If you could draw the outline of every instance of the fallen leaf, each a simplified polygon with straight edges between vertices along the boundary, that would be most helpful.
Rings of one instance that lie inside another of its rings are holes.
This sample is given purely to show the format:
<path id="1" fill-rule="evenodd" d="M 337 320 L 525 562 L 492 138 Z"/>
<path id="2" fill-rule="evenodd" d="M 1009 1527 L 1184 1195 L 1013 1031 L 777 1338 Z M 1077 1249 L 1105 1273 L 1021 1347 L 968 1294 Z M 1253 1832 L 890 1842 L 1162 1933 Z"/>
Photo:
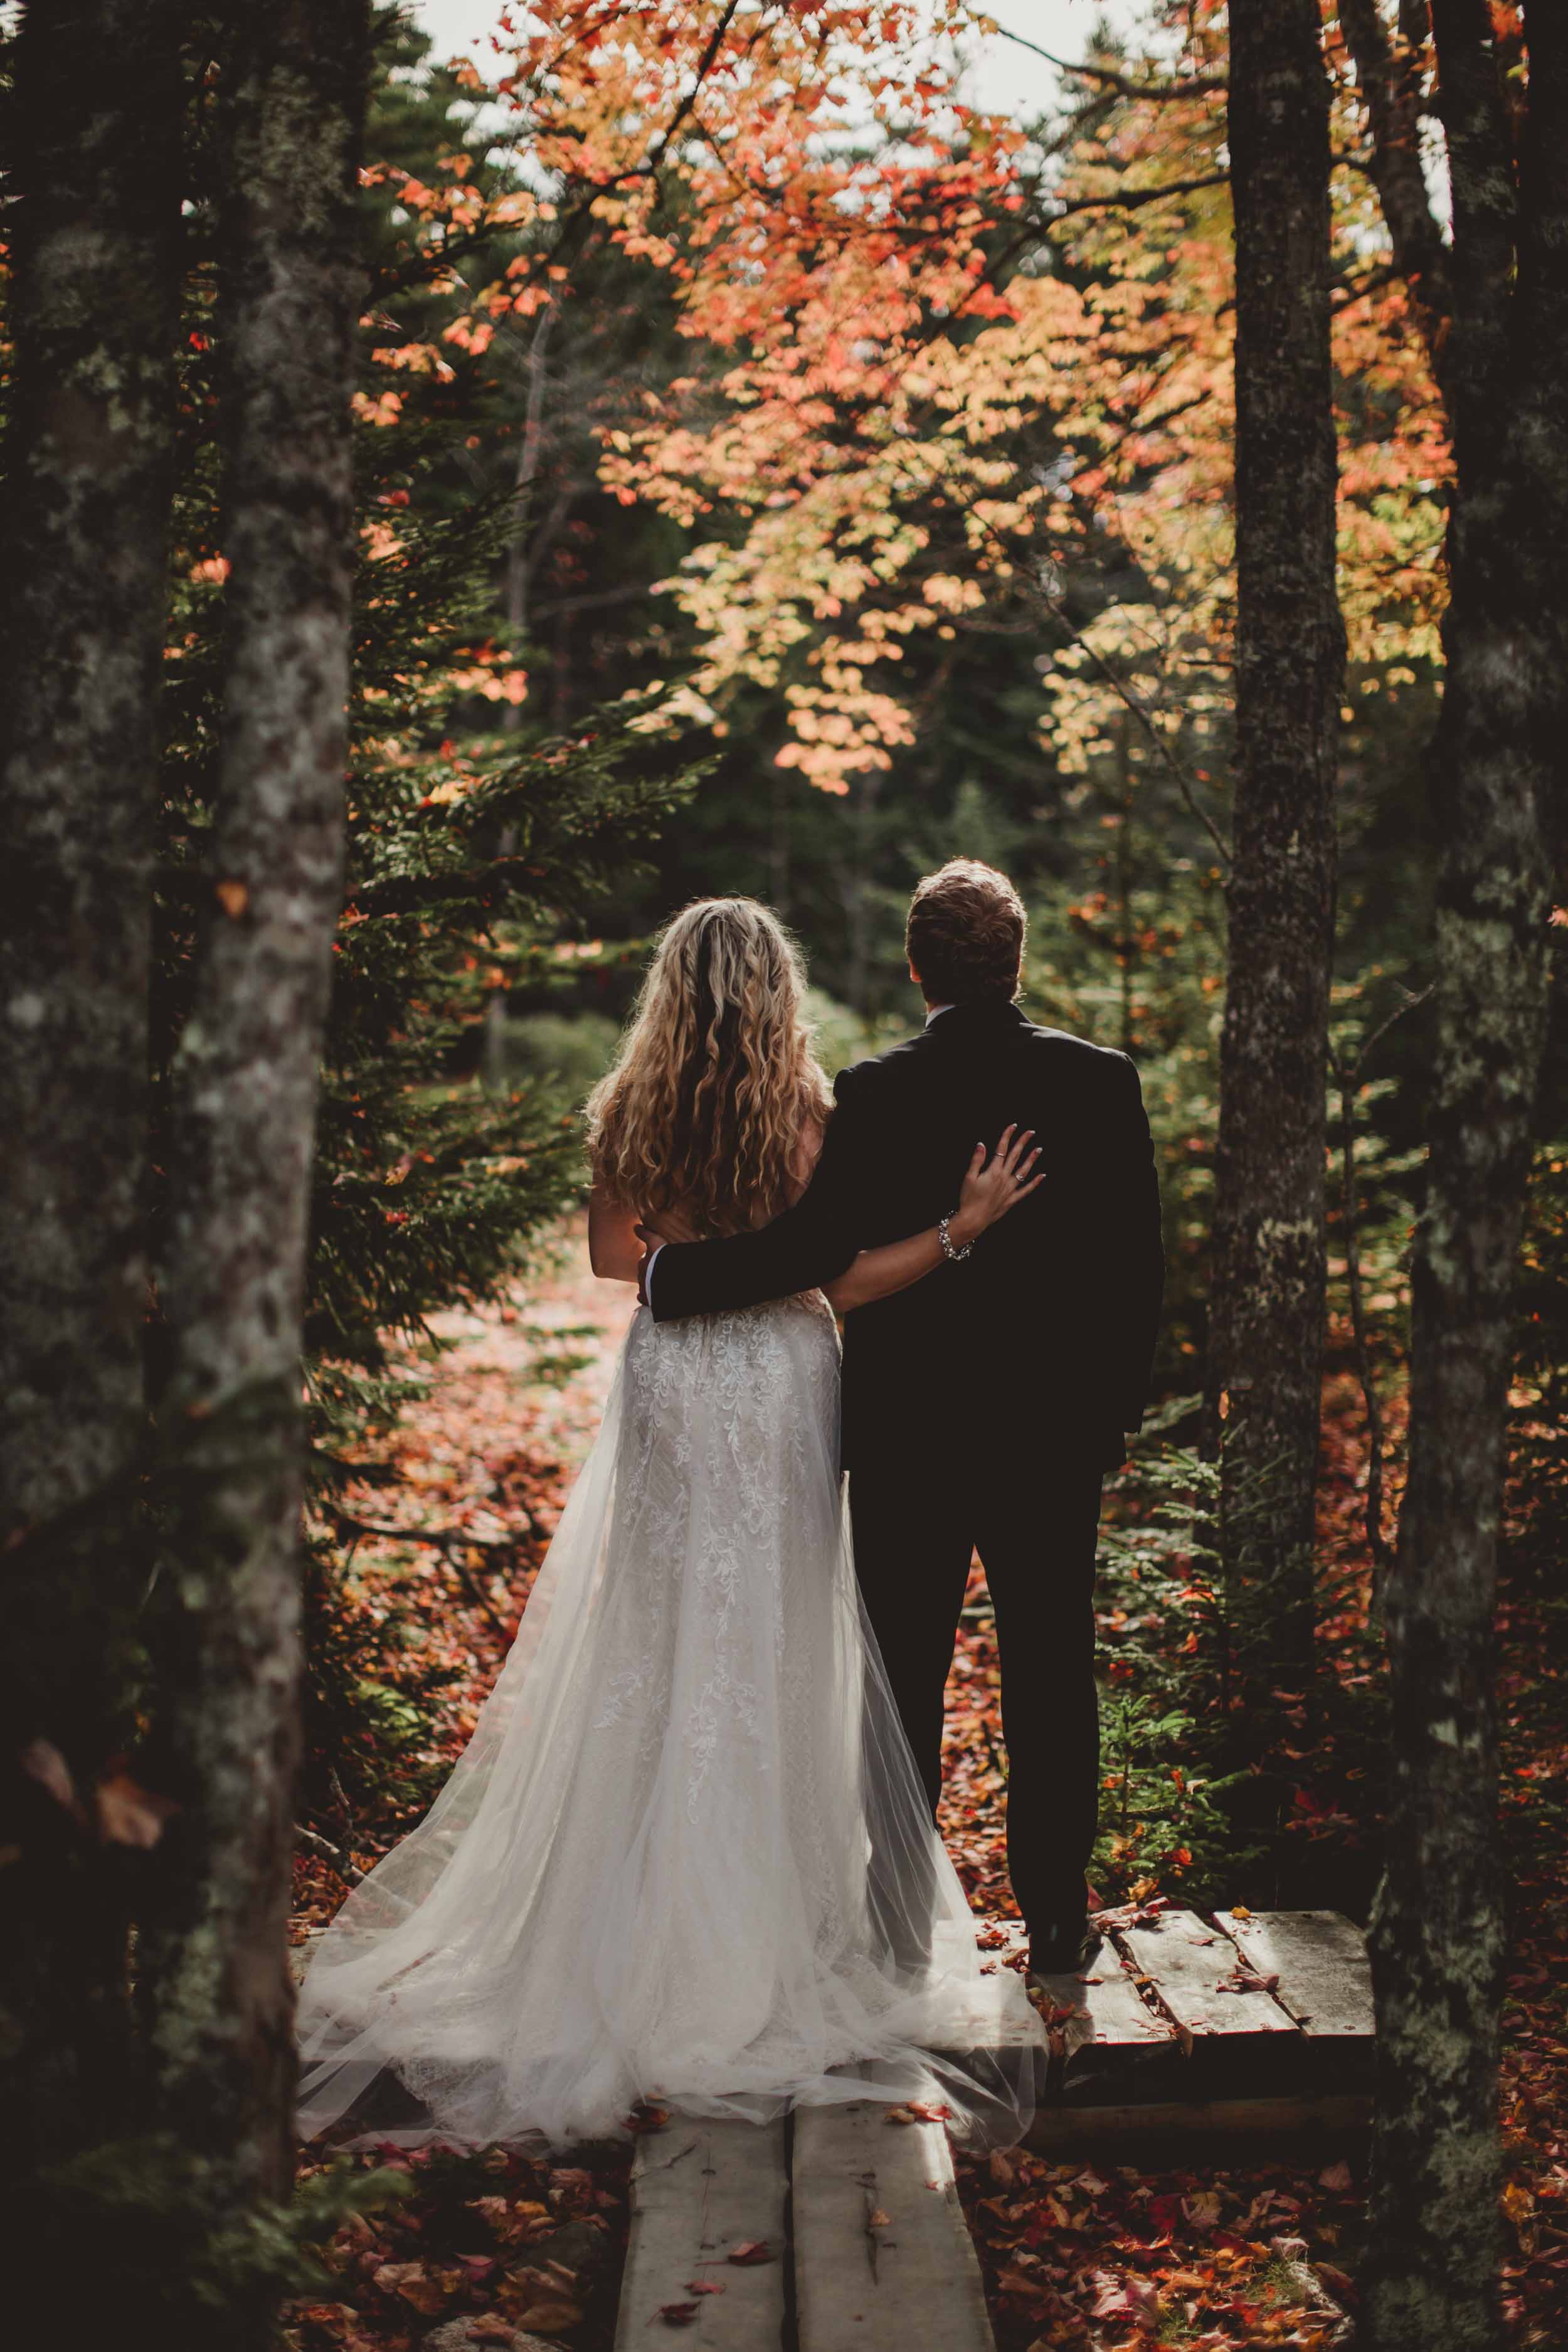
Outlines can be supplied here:
<path id="1" fill-rule="evenodd" d="M 1320 2185 L 1334 2192 L 1347 2192 L 1353 2187 L 1353 2180 L 1348 2163 L 1341 2158 L 1324 2168 L 1318 2176 Z"/>
<path id="2" fill-rule="evenodd" d="M 884 2229 L 891 2226 L 891 2218 L 881 2206 L 874 2207 L 868 2216 L 867 2226 L 872 2229 Z"/>
<path id="3" fill-rule="evenodd" d="M 92 1796 L 100 1832 L 104 1838 L 126 1845 L 147 1850 L 155 1845 L 169 1817 L 178 1809 L 173 1801 L 146 1790 L 127 1773 L 121 1772 L 98 1783 Z"/>
<path id="4" fill-rule="evenodd" d="M 733 2249 L 727 2257 L 729 2263 L 738 2266 L 754 2266 L 773 2262 L 775 2258 L 768 2242 L 745 2241 Z"/>
<path id="5" fill-rule="evenodd" d="M 694 2280 L 685 2283 L 687 2292 L 695 2296 L 722 2294 L 725 2291 L 724 2283 L 703 2280 Z"/>
<path id="6" fill-rule="evenodd" d="M 33 1741 L 22 1752 L 19 1759 L 24 1771 L 40 1785 L 62 1807 L 71 1811 L 75 1802 L 74 1785 L 69 1769 L 59 1750 L 49 1742 L 40 1738 Z"/>
<path id="7" fill-rule="evenodd" d="M 668 2327 L 686 2326 L 694 2324 L 700 2315 L 700 2305 L 697 2301 L 669 2303 L 659 2306 L 656 2317 Z"/>
<path id="8" fill-rule="evenodd" d="M 423 2263 L 382 2264 L 374 2273 L 374 2284 L 384 2292 L 395 2294 L 426 2315 L 435 2315 L 443 2309 L 447 2299 L 445 2288 L 430 2277 Z"/>
<path id="9" fill-rule="evenodd" d="M 581 2324 L 584 2315 L 579 2305 L 562 2300 L 552 2300 L 531 2305 L 520 2315 L 519 2325 L 521 2328 L 545 2335 L 561 2334 Z"/>

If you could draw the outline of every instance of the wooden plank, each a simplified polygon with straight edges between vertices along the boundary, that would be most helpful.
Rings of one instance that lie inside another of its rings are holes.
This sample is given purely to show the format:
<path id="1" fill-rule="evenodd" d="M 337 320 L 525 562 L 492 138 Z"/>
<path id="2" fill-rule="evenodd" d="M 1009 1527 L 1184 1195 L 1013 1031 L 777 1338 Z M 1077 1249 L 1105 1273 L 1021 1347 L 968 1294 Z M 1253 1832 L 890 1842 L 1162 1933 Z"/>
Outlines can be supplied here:
<path id="1" fill-rule="evenodd" d="M 1062 2029 L 1069 2060 L 1082 2049 L 1127 2050 L 1165 2045 L 1173 2040 L 1172 2023 L 1146 2003 L 1111 1944 L 1107 1940 L 1081 1974 L 1044 1977 L 1036 1979 L 1052 2011 L 1070 2012 Z"/>
<path id="2" fill-rule="evenodd" d="M 650 2327 L 665 2305 L 695 2305 L 694 2317 L 681 2331 L 681 2343 L 710 2352 L 779 2352 L 786 2314 L 788 2171 L 784 2120 L 761 2126 L 737 2121 L 694 2119 L 675 2115 L 662 2130 L 638 2138 L 632 2168 L 630 2229 L 615 2342 L 617 2352 L 647 2352 Z M 730 2252 L 750 2241 L 767 2244 L 772 2260 L 741 2266 L 727 2260 Z M 721 2285 L 721 2294 L 693 2294 L 694 2281 Z"/>
<path id="3" fill-rule="evenodd" d="M 793 2174 L 795 2291 L 799 2352 L 910 2352 L 912 2347 L 941 2347 L 941 2352 L 994 2352 L 979 2266 L 957 2195 L 947 2137 L 940 2123 L 890 2124 L 883 2103 L 800 2108 L 795 2116 Z"/>
<path id="4" fill-rule="evenodd" d="M 1370 2127 L 1372 2106 L 1370 2094 L 1351 2092 L 1311 2096 L 1148 2101 L 1043 2106 L 1037 2110 L 1026 2144 L 1038 2151 L 1073 2157 L 1093 2146 L 1126 2150 L 1155 2144 L 1189 2155 L 1199 2146 L 1215 2141 L 1247 2140 L 1282 2144 L 1352 2140 Z"/>
<path id="5" fill-rule="evenodd" d="M 1178 2023 L 1194 2036 L 1231 2038 L 1277 2033 L 1300 2037 L 1294 2020 L 1266 1992 L 1225 1990 L 1221 1988 L 1238 1964 L 1236 1946 L 1192 1912 L 1173 1910 L 1145 1926 L 1119 1930 L 1117 1940 L 1134 1962 L 1137 1971 L 1152 1978 L 1160 2000 Z"/>
<path id="6" fill-rule="evenodd" d="M 1218 1927 L 1234 1941 L 1249 1969 L 1260 1976 L 1279 1979 L 1273 1996 L 1310 2039 L 1372 2039 L 1375 2030 L 1369 1958 L 1363 1932 L 1341 1914 L 1324 1911 L 1274 1911 L 1242 1917 L 1222 1911 L 1215 1915 Z"/>
<path id="7" fill-rule="evenodd" d="M 1023 1973 L 1008 1963 L 1026 1946 L 1026 1931 L 1019 1922 L 992 1918 L 983 1921 L 979 1937 L 982 1975 L 964 2010 L 954 2014 L 953 2030 L 942 2046 L 948 2053 L 1037 2048 L 1045 2056 L 1045 2031 L 1028 1998 Z"/>

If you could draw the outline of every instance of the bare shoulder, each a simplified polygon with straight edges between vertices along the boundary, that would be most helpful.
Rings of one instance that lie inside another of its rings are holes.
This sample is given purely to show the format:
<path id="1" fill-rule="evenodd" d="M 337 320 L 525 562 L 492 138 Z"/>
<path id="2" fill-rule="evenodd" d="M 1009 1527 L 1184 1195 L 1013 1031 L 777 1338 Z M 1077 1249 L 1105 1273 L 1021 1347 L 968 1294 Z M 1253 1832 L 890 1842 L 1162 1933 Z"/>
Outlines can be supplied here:
<path id="1" fill-rule="evenodd" d="M 797 1200 L 809 1185 L 822 1150 L 826 1131 L 826 1121 L 815 1114 L 807 1114 L 801 1128 L 791 1161 L 792 1197 Z"/>

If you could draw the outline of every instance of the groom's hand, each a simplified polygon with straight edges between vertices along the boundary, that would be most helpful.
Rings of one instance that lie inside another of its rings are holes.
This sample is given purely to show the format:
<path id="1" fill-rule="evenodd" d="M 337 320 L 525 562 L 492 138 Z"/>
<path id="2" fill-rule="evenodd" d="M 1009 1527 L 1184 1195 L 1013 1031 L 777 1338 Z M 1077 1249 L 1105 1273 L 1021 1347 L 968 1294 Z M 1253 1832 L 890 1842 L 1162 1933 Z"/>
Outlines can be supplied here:
<path id="1" fill-rule="evenodd" d="M 689 1242 L 698 1238 L 688 1221 L 676 1210 L 646 1212 L 643 1221 L 636 1224 L 634 1232 L 643 1246 L 643 1255 L 638 1264 L 637 1297 L 641 1306 L 649 1306 L 648 1277 L 658 1250 L 668 1243 Z"/>

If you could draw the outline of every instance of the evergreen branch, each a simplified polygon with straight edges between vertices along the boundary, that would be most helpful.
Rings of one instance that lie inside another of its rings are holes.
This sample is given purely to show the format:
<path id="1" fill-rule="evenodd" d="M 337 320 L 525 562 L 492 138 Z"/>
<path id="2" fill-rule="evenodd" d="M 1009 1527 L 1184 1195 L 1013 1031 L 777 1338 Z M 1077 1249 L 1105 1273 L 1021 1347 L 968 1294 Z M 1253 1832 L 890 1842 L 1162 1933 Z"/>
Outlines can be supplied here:
<path id="1" fill-rule="evenodd" d="M 498 858 L 484 866 L 424 875 L 400 875 L 354 887 L 350 903 L 360 915 L 405 914 L 453 900 L 487 908 L 506 895 L 535 896 L 544 870 L 536 859 L 515 856 Z"/>

